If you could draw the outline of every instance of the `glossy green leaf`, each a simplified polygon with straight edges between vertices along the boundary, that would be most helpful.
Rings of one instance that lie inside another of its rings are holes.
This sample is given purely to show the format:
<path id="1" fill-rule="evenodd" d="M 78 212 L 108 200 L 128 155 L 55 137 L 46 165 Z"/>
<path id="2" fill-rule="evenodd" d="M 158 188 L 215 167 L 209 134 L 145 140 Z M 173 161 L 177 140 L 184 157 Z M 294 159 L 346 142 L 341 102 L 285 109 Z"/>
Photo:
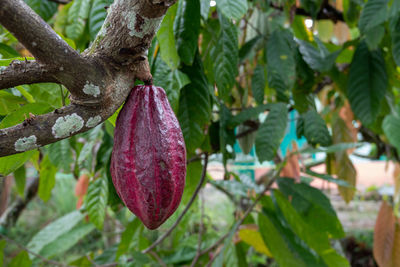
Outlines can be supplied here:
<path id="1" fill-rule="evenodd" d="M 57 171 L 57 167 L 52 164 L 49 158 L 49 155 L 46 155 L 40 163 L 40 167 L 39 174 L 40 176 L 39 181 L 38 196 L 45 202 L 46 202 L 50 199 L 52 190 L 55 185 L 56 180 L 55 176 Z"/>
<path id="2" fill-rule="evenodd" d="M 267 60 L 268 84 L 270 88 L 274 89 L 277 93 L 278 101 L 287 101 L 290 94 L 290 91 L 294 83 L 296 74 L 295 67 L 295 62 L 292 43 L 293 37 L 289 31 L 285 30 L 275 30 L 269 38 L 267 44 Z"/>
<path id="3" fill-rule="evenodd" d="M 2 176 L 6 176 L 19 168 L 33 156 L 36 151 L 28 151 L 26 152 L 17 154 L 4 157 L 0 157 L 0 175 Z"/>
<path id="4" fill-rule="evenodd" d="M 330 202 L 328 197 L 321 191 L 304 183 L 295 183 L 294 179 L 284 178 L 286 179 L 278 179 L 278 183 L 280 191 L 285 194 L 286 198 L 290 196 L 292 200 L 291 202 L 293 206 L 302 217 L 303 220 L 317 230 L 329 233 L 333 238 L 341 238 L 345 236 L 344 231 L 335 211 Z"/>
<path id="5" fill-rule="evenodd" d="M 180 92 L 183 87 L 190 83 L 190 80 L 186 74 L 181 71 L 176 69 L 172 70 L 163 60 L 158 58 L 155 63 L 155 67 L 153 76 L 154 84 L 163 88 L 167 95 L 170 104 L 175 113 L 178 113 Z"/>
<path id="6" fill-rule="evenodd" d="M 326 233 L 314 230 L 314 227 L 304 222 L 300 215 L 297 212 L 288 200 L 284 197 L 282 193 L 274 189 L 272 196 L 290 227 L 296 235 L 304 241 L 308 246 L 319 254 L 317 258 L 319 262 L 318 266 L 328 266 L 332 267 L 341 266 L 345 267 L 350 266 L 346 259 L 338 254 L 335 250 L 331 247 L 330 242 Z"/>
<path id="7" fill-rule="evenodd" d="M 314 110 L 310 110 L 303 114 L 304 126 L 304 135 L 309 143 L 313 145 L 329 146 L 332 142 L 330 134 L 328 130 L 325 122 L 318 113 Z"/>
<path id="8" fill-rule="evenodd" d="M 381 50 L 374 51 L 370 52 L 365 42 L 363 42 L 357 47 L 350 69 L 348 83 L 347 94 L 353 113 L 359 118 L 363 124 L 368 125 L 372 124 L 376 119 L 380 110 L 381 104 L 381 100 L 383 99 L 388 86 L 388 79 L 385 67 L 385 64 Z"/>
<path id="9" fill-rule="evenodd" d="M 88 20 L 91 4 L 91 0 L 74 0 L 72 5 L 68 11 L 68 24 L 69 24 L 66 28 L 66 36 L 71 39 L 76 40 L 80 38 L 84 32 L 86 24 L 87 18 Z"/>
<path id="10" fill-rule="evenodd" d="M 81 222 L 84 217 L 84 215 L 78 211 L 74 211 L 69 213 L 58 219 L 52 222 L 46 226 L 35 235 L 28 244 L 27 248 L 36 253 L 38 253 L 46 246 L 61 236 L 67 233 L 72 229 L 80 222 Z"/>
<path id="11" fill-rule="evenodd" d="M 302 55 L 304 60 L 313 70 L 322 72 L 326 72 L 330 70 L 333 66 L 337 57 L 341 53 L 341 49 L 332 53 L 330 53 L 322 42 L 317 39 L 315 39 L 317 42 L 318 48 L 313 46 L 312 44 L 306 41 L 298 40 L 299 46 L 299 50 Z"/>
<path id="12" fill-rule="evenodd" d="M 221 31 L 217 41 L 217 45 L 213 53 L 214 59 L 213 65 L 215 81 L 217 85 L 218 89 L 218 94 L 221 99 L 228 100 L 232 88 L 235 82 L 235 78 L 238 72 L 237 68 L 239 59 L 238 54 L 238 34 L 235 26 L 225 17 L 221 14 L 219 14 L 219 20 L 221 27 Z"/>
<path id="13" fill-rule="evenodd" d="M 192 152 L 201 145 L 204 139 L 203 128 L 209 122 L 211 114 L 211 107 L 210 98 L 207 79 L 204 74 L 201 59 L 199 55 L 197 55 L 192 66 L 186 66 L 181 70 L 191 78 L 191 82 L 182 89 L 179 102 L 179 107 L 178 118 L 185 140 L 187 151 Z M 196 106 L 192 104 L 196 102 Z"/>
<path id="14" fill-rule="evenodd" d="M 260 162 L 273 160 L 276 153 L 283 138 L 287 125 L 288 117 L 288 113 L 286 105 L 282 103 L 278 103 L 272 107 L 266 119 L 263 123 L 258 130 L 255 143 L 256 151 L 257 156 Z"/>
<path id="15" fill-rule="evenodd" d="M 32 262 L 27 251 L 22 251 L 16 256 L 15 256 L 7 266 L 10 267 L 28 267 L 32 266 Z"/>
<path id="16" fill-rule="evenodd" d="M 104 221 L 108 196 L 108 185 L 106 177 L 101 177 L 91 182 L 88 189 L 87 195 L 85 199 L 85 206 L 87 211 L 89 215 L 89 219 L 98 229 L 102 229 Z"/>
<path id="17" fill-rule="evenodd" d="M 254 99 L 255 99 L 258 104 L 262 104 L 264 100 L 264 90 L 266 85 L 265 74 L 265 68 L 261 65 L 257 65 L 257 66 L 254 70 L 251 86 Z"/>
<path id="18" fill-rule="evenodd" d="M 315 172 L 310 169 L 306 169 L 305 173 L 313 177 L 313 178 L 317 178 L 333 183 L 343 187 L 355 188 L 347 182 L 347 181 L 332 177 L 331 175 L 319 173 Z"/>
<path id="19" fill-rule="evenodd" d="M 26 170 L 24 166 L 22 166 L 13 172 L 14 176 L 14 180 L 16 185 L 18 194 L 22 197 L 24 197 L 25 186 L 26 182 Z"/>
<path id="20" fill-rule="evenodd" d="M 200 0 L 184 0 L 179 2 L 179 4 L 174 24 L 174 28 L 177 50 L 180 57 L 183 62 L 188 65 L 192 65 L 197 49 L 199 31 L 200 29 Z"/>
<path id="21" fill-rule="evenodd" d="M 225 16 L 230 19 L 239 19 L 246 13 L 248 8 L 247 1 L 245 0 L 216 0 L 216 3 L 218 8 L 224 15 Z"/>
<path id="22" fill-rule="evenodd" d="M 173 28 L 175 16 L 176 16 L 177 10 L 178 5 L 176 4 L 169 8 L 163 20 L 157 33 L 157 39 L 160 46 L 160 54 L 163 61 L 168 65 L 170 69 L 174 70 L 178 68 L 180 61 L 180 59 L 177 51 L 176 46 Z"/>
<path id="23" fill-rule="evenodd" d="M 238 114 L 229 118 L 228 124 L 226 125 L 232 128 L 233 128 L 243 123 L 248 120 L 257 120 L 259 114 L 265 112 L 263 111 L 270 110 L 275 105 L 271 103 L 268 104 L 264 104 L 253 108 L 248 108 L 243 110 Z"/>
<path id="24" fill-rule="evenodd" d="M 359 21 L 358 26 L 361 32 L 364 33 L 378 25 L 382 23 L 387 20 L 388 6 L 388 0 L 368 0 L 362 9 Z"/>
<path id="25" fill-rule="evenodd" d="M 1 55 L 5 58 L 10 58 L 19 57 L 20 55 L 15 49 L 10 46 L 3 43 L 0 43 L 0 55 Z"/>
<path id="26" fill-rule="evenodd" d="M 5 266 L 4 261 L 4 251 L 6 244 L 6 240 L 2 239 L 4 240 L 0 240 L 0 266 Z"/>
<path id="27" fill-rule="evenodd" d="M 53 2 L 49 0 L 25 0 L 26 3 L 39 15 L 46 21 L 47 21 L 54 15 L 57 10 L 57 3 Z"/>

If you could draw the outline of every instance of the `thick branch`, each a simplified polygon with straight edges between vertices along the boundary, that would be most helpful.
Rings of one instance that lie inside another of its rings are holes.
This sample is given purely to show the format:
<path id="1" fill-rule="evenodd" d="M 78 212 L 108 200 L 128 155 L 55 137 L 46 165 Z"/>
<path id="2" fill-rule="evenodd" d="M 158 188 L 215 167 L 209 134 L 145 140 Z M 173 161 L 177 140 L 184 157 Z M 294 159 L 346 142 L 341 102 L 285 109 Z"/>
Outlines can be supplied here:
<path id="1" fill-rule="evenodd" d="M 0 5 L 0 23 L 12 33 L 40 62 L 62 66 L 68 64 L 71 66 L 79 62 L 83 63 L 83 61 L 78 53 L 73 49 L 54 32 L 48 24 L 44 22 L 42 18 L 38 15 L 22 0 L 1 0 Z"/>
<path id="2" fill-rule="evenodd" d="M 108 102 L 102 108 L 72 104 L 61 109 L 56 110 L 52 113 L 33 117 L 26 120 L 21 124 L 5 129 L 0 129 L 0 157 L 18 153 L 29 150 L 55 142 L 69 137 L 76 134 L 90 130 L 109 117 L 117 110 L 119 106 L 127 97 L 132 87 L 131 82 L 132 76 L 125 74 L 118 79 L 112 82 L 110 87 L 105 90 L 110 91 Z"/>
<path id="3" fill-rule="evenodd" d="M 49 70 L 44 66 L 35 61 L 14 61 L 8 67 L 0 68 L 0 89 L 4 89 L 13 87 L 18 85 L 27 84 L 39 83 L 44 82 L 50 82 L 57 83 L 58 81 L 54 76 L 55 70 Z"/>

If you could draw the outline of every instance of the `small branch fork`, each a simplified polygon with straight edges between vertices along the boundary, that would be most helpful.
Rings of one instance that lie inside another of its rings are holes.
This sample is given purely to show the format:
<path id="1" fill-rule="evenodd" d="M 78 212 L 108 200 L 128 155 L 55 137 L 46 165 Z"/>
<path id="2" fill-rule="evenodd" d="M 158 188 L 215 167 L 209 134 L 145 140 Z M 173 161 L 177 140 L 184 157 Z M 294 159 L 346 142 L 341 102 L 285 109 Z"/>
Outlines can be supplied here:
<path id="1" fill-rule="evenodd" d="M 0 23 L 14 35 L 31 53 L 35 57 L 35 61 L 13 61 L 8 67 L 0 67 L 0 90 L 20 85 L 46 82 L 62 84 L 69 90 L 72 104 L 50 113 L 32 118 L 16 126 L 0 130 L 0 157 L 10 155 L 37 148 L 89 130 L 111 116 L 122 104 L 132 89 L 135 80 L 152 81 L 146 53 L 162 19 L 169 7 L 174 4 L 177 0 L 137 0 L 115 1 L 106 19 L 105 24 L 90 48 L 80 54 L 72 48 L 58 35 L 22 0 L 0 0 Z M 64 4 L 69 0 L 52 0 Z"/>

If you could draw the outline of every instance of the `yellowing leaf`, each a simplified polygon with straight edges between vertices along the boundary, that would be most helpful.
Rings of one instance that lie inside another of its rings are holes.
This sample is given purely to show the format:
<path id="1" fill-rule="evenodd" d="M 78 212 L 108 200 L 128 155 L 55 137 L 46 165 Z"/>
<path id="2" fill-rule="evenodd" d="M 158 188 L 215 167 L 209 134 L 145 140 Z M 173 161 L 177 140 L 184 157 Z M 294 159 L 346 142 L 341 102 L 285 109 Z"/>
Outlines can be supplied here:
<path id="1" fill-rule="evenodd" d="M 374 237 L 373 254 L 376 261 L 380 267 L 395 267 L 400 266 L 400 220 L 396 218 L 393 212 L 393 208 L 385 201 L 383 201 L 380 208 L 376 222 L 374 232 Z"/>
<path id="2" fill-rule="evenodd" d="M 281 172 L 281 176 L 284 177 L 294 178 L 297 181 L 301 180 L 300 179 L 300 173 L 299 156 L 296 152 L 298 151 L 297 144 L 298 143 L 293 142 L 292 144 L 293 146 L 292 151 L 291 153 L 288 149 L 287 154 L 287 161 Z"/>
<path id="3" fill-rule="evenodd" d="M 271 253 L 267 247 L 266 246 L 259 231 L 257 226 L 253 226 L 249 225 L 239 231 L 239 239 L 253 247 L 258 252 L 266 255 L 270 257 L 272 257 Z"/>

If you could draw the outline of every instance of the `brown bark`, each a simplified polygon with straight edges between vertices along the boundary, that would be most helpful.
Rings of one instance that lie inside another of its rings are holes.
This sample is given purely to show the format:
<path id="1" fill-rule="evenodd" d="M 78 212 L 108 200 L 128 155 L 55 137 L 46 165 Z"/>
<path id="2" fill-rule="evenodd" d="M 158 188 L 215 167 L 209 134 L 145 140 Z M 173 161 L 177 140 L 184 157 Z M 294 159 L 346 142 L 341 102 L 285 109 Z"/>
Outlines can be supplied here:
<path id="1" fill-rule="evenodd" d="M 71 105 L 47 114 L 39 116 L 12 127 L 0 130 L 0 157 L 17 153 L 43 146 L 88 130 L 110 117 L 125 100 L 133 86 L 136 78 L 150 84 L 152 79 L 147 59 L 147 51 L 162 19 L 167 10 L 177 0 L 116 0 L 111 7 L 102 29 L 91 47 L 81 54 L 71 48 L 36 14 L 21 0 L 0 0 L 0 23 L 12 33 L 32 54 L 36 60 L 32 62 L 15 62 L 6 68 L 0 71 L 0 89 L 8 88 L 14 86 L 42 82 L 53 82 L 63 84 L 71 93 Z"/>

